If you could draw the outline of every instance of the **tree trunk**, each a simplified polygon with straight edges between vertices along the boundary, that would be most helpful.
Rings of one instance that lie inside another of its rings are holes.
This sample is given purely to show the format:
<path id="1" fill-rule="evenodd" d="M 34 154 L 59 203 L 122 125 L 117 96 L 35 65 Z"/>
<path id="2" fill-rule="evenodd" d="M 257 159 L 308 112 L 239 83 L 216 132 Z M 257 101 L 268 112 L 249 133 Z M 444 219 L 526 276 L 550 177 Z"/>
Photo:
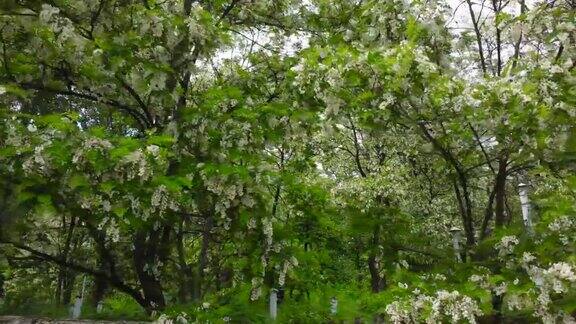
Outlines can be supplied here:
<path id="1" fill-rule="evenodd" d="M 143 307 L 149 312 L 156 310 L 160 310 L 164 309 L 166 305 L 163 293 L 163 289 L 161 284 L 154 273 L 152 268 L 156 265 L 156 252 L 160 231 L 154 231 L 150 233 L 148 240 L 146 240 L 147 234 L 144 232 L 140 232 L 136 234 L 134 246 L 134 263 L 135 269 L 143 294 L 145 306 Z"/>
<path id="2" fill-rule="evenodd" d="M 472 214 L 471 201 L 468 189 L 467 179 L 461 174 L 458 182 L 454 181 L 454 188 L 459 208 L 461 215 L 464 228 L 464 232 L 466 237 L 466 255 L 469 253 L 467 253 L 475 244 L 475 237 L 473 219 Z"/>
<path id="3" fill-rule="evenodd" d="M 75 280 L 77 275 L 72 271 L 68 269 L 66 269 L 62 290 L 62 305 L 68 305 L 71 303 L 72 297 L 72 293 L 74 288 Z"/>
<path id="4" fill-rule="evenodd" d="M 70 270 L 63 266 L 59 266 L 58 276 L 55 297 L 57 304 L 62 305 L 67 305 L 70 301 L 70 297 L 65 298 L 64 294 L 67 278 L 72 275 L 70 272 Z M 67 260 L 69 253 L 71 249 L 72 241 L 73 234 L 76 222 L 76 217 L 72 216 L 66 232 L 66 238 L 63 249 L 60 254 L 60 258 Z M 62 218 L 62 226 L 65 227 L 66 225 L 66 220 L 65 215 Z"/>
<path id="5" fill-rule="evenodd" d="M 97 307 L 99 302 L 103 299 L 107 289 L 108 289 L 108 282 L 104 278 L 96 277 L 94 279 L 94 286 L 92 290 L 91 298 L 90 300 L 93 307 Z M 106 264 L 101 255 L 100 256 L 98 261 L 99 263 L 99 267 L 101 272 L 106 272 Z"/>
<path id="6" fill-rule="evenodd" d="M 232 268 L 228 267 L 224 267 L 219 269 L 218 274 L 218 290 L 225 288 L 229 288 L 232 286 L 233 270 Z"/>
<path id="7" fill-rule="evenodd" d="M 214 225 L 214 220 L 212 215 L 208 215 L 206 218 L 203 234 L 200 253 L 199 254 L 198 263 L 195 276 L 194 277 L 194 299 L 197 300 L 201 298 L 206 289 L 203 286 L 204 282 L 204 271 L 208 263 L 208 252 L 210 247 L 211 241 L 211 232 Z"/>
<path id="8" fill-rule="evenodd" d="M 368 259 L 369 271 L 370 271 L 371 279 L 371 288 L 373 293 L 377 293 L 381 291 L 385 288 L 385 279 L 380 276 L 380 266 L 376 256 L 373 254 L 371 254 Z"/>
<path id="9" fill-rule="evenodd" d="M 488 235 L 489 234 L 488 227 L 491 219 L 492 219 L 494 211 L 493 207 L 496 190 L 494 187 L 490 192 L 490 193 L 487 205 L 485 212 L 485 215 L 483 220 L 480 234 L 480 238 L 481 240 L 485 239 Z"/>
<path id="10" fill-rule="evenodd" d="M 493 315 L 492 317 L 493 323 L 501 323 L 503 322 L 502 309 L 504 295 L 498 295 L 494 292 L 491 292 L 491 302 L 493 311 Z"/>
<path id="11" fill-rule="evenodd" d="M 380 243 L 380 225 L 376 225 L 373 232 L 372 245 L 372 251 L 369 256 L 368 260 L 368 264 L 371 278 L 371 288 L 373 293 L 377 293 L 383 290 L 386 285 L 386 281 L 384 277 L 380 274 L 381 270 L 377 255 L 378 247 Z"/>
<path id="12" fill-rule="evenodd" d="M 93 291 L 92 289 L 91 303 L 93 307 L 97 307 L 99 302 L 103 300 L 105 295 L 108 288 L 108 283 L 104 280 L 101 278 L 95 278 Z"/>
<path id="13" fill-rule="evenodd" d="M 179 230 L 176 237 L 177 241 L 178 264 L 179 268 L 179 280 L 180 284 L 179 286 L 178 295 L 180 303 L 185 303 L 188 301 L 191 291 L 192 276 L 190 267 L 186 261 L 184 243 L 184 234 L 183 230 L 184 225 L 184 221 L 182 220 L 179 226 Z"/>
<path id="14" fill-rule="evenodd" d="M 498 228 L 502 227 L 505 223 L 506 219 L 505 210 L 506 181 L 507 173 L 507 165 L 508 159 L 506 154 L 499 161 L 498 173 L 496 177 L 495 194 L 495 199 L 496 203 L 495 210 L 495 226 Z"/>
<path id="15" fill-rule="evenodd" d="M 419 125 L 425 138 L 430 141 L 442 156 L 446 162 L 452 166 L 457 177 L 454 182 L 454 188 L 461 215 L 465 233 L 467 250 L 470 250 L 475 244 L 475 238 L 472 208 L 472 204 L 469 191 L 468 180 L 465 170 L 461 164 L 456 158 L 449 148 L 444 146 L 438 139 L 433 136 L 431 132 L 427 127 L 425 122 L 419 122 Z"/>

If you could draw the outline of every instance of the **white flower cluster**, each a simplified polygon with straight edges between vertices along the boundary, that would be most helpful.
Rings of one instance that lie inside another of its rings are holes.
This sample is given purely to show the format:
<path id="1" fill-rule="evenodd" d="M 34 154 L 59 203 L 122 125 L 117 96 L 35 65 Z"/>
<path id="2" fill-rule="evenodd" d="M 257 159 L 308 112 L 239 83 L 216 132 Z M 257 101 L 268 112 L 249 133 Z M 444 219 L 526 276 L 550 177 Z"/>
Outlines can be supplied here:
<path id="1" fill-rule="evenodd" d="M 563 245 L 567 246 L 571 243 L 575 242 L 576 236 L 573 234 L 576 229 L 576 219 L 572 216 L 564 215 L 553 220 L 548 226 L 548 228 L 552 234 L 558 234 L 559 238 Z"/>
<path id="2" fill-rule="evenodd" d="M 251 279 L 251 284 L 252 288 L 251 291 L 250 300 L 254 301 L 260 298 L 260 297 L 262 293 L 262 287 L 263 279 L 260 277 L 255 277 Z"/>
<path id="3" fill-rule="evenodd" d="M 139 197 L 135 196 L 131 194 L 127 194 L 126 197 L 127 199 L 130 203 L 130 207 L 133 214 L 134 215 L 138 215 L 141 219 L 146 220 L 150 217 L 150 210 L 149 208 L 145 208 L 141 205 L 143 205 L 140 201 Z"/>
<path id="4" fill-rule="evenodd" d="M 24 145 L 24 141 L 25 137 L 21 135 L 18 131 L 18 129 L 15 124 L 11 121 L 6 121 L 7 125 L 5 129 L 6 129 L 5 145 L 12 146 L 17 147 L 15 148 L 21 147 Z"/>
<path id="5" fill-rule="evenodd" d="M 565 262 L 559 262 L 554 264 L 548 269 L 544 271 L 544 275 L 561 280 L 572 282 L 576 282 L 576 276 L 573 269 L 571 265 Z"/>
<path id="6" fill-rule="evenodd" d="M 499 256 L 502 257 L 512 254 L 514 250 L 515 246 L 519 244 L 519 241 L 516 236 L 504 236 L 499 243 L 498 242 L 495 246 L 498 251 Z"/>
<path id="7" fill-rule="evenodd" d="M 151 199 L 151 212 L 158 212 L 161 216 L 168 209 L 175 211 L 179 210 L 179 206 L 171 197 L 165 185 L 161 185 L 153 192 Z"/>
<path id="8" fill-rule="evenodd" d="M 437 273 L 433 273 L 429 274 L 425 274 L 420 276 L 421 279 L 425 281 L 431 280 L 438 281 L 446 281 L 446 279 L 447 279 L 445 275 Z"/>
<path id="9" fill-rule="evenodd" d="M 49 174 L 49 159 L 43 154 L 46 147 L 50 145 L 52 141 L 48 141 L 44 143 L 35 147 L 34 148 L 34 152 L 32 156 L 25 160 L 22 166 L 23 171 L 27 174 L 39 173 L 42 174 Z"/>
<path id="10" fill-rule="evenodd" d="M 204 9 L 200 3 L 194 2 L 191 12 L 190 16 L 185 21 L 188 27 L 189 31 L 189 36 L 191 40 L 200 39 L 206 38 L 208 36 L 208 32 L 202 24 L 201 19 Z"/>
<path id="11" fill-rule="evenodd" d="M 139 20 L 141 22 L 140 29 L 140 33 L 142 34 L 146 34 L 150 32 L 151 32 L 154 37 L 161 37 L 163 33 L 164 27 L 162 23 L 162 17 L 161 17 L 154 15 L 150 17 L 143 17 L 143 19 Z"/>
<path id="12" fill-rule="evenodd" d="M 298 260 L 293 256 L 289 259 L 284 261 L 281 271 L 280 271 L 278 283 L 280 286 L 284 286 L 287 272 L 291 269 L 298 266 Z"/>
<path id="13" fill-rule="evenodd" d="M 151 275 L 153 275 L 156 277 L 160 276 L 161 272 L 161 267 L 162 269 L 163 263 L 160 261 L 159 261 L 155 263 L 146 263 L 143 268 L 143 270 Z"/>
<path id="14" fill-rule="evenodd" d="M 512 311 L 528 309 L 533 307 L 533 304 L 531 298 L 526 294 L 508 294 L 505 298 L 505 302 L 508 309 Z"/>
<path id="15" fill-rule="evenodd" d="M 417 64 L 417 68 L 419 72 L 423 74 L 427 78 L 431 73 L 435 73 L 438 69 L 436 64 L 432 63 L 426 54 L 424 48 L 419 47 L 414 50 L 415 58 L 415 60 Z"/>
<path id="16" fill-rule="evenodd" d="M 483 315 L 476 301 L 471 298 L 456 291 L 449 292 L 444 290 L 436 291 L 436 296 L 431 296 L 419 293 L 419 291 L 415 291 L 416 296 L 400 301 L 396 301 L 386 306 L 385 312 L 389 317 L 391 322 L 396 323 L 436 323 L 445 321 L 449 321 L 455 323 L 465 320 L 471 323 L 476 323 L 476 316 Z"/>
<path id="17" fill-rule="evenodd" d="M 86 161 L 86 157 L 85 153 L 90 150 L 94 150 L 102 152 L 105 152 L 113 147 L 112 143 L 107 140 L 96 138 L 87 138 L 83 143 L 81 147 L 77 149 L 72 159 L 72 163 L 78 166 L 83 165 Z"/>
<path id="18" fill-rule="evenodd" d="M 98 224 L 98 229 L 101 230 L 105 230 L 103 231 L 107 234 L 106 236 L 113 242 L 119 242 L 120 240 L 120 228 L 117 223 L 115 218 L 113 217 L 105 217 L 102 222 Z"/>
<path id="19" fill-rule="evenodd" d="M 469 281 L 474 283 L 478 285 L 480 287 L 484 289 L 490 289 L 491 287 L 491 285 L 488 279 L 488 275 L 479 275 L 475 274 L 470 276 Z"/>
<path id="20" fill-rule="evenodd" d="M 40 21 L 47 23 L 51 21 L 53 16 L 59 14 L 60 10 L 48 4 L 43 4 L 41 8 L 41 10 L 39 14 Z"/>
<path id="21" fill-rule="evenodd" d="M 148 179 L 152 176 L 152 170 L 150 167 L 145 154 L 139 149 L 138 149 L 125 156 L 121 162 L 119 166 L 128 166 L 125 169 L 127 179 L 130 180 L 134 179 L 138 176 L 142 182 Z"/>
<path id="22" fill-rule="evenodd" d="M 380 103 L 378 107 L 381 110 L 386 110 L 393 104 L 396 99 L 393 94 L 387 92 L 381 97 L 382 101 Z"/>
<path id="23" fill-rule="evenodd" d="M 342 87 L 343 83 L 344 83 L 341 77 L 341 72 L 336 69 L 337 68 L 331 67 L 328 71 L 326 75 L 326 80 L 330 86 L 334 89 L 338 89 L 338 88 Z"/>
<path id="24" fill-rule="evenodd" d="M 535 259 L 536 261 L 536 257 L 529 252 L 524 252 L 521 259 L 521 264 L 525 266 L 534 261 Z"/>
<path id="25" fill-rule="evenodd" d="M 150 145 L 146 147 L 146 151 L 150 154 L 155 157 L 158 157 L 160 153 L 160 147 L 159 147 L 156 145 Z"/>
<path id="26" fill-rule="evenodd" d="M 243 199 L 247 193 L 247 190 L 240 180 L 223 175 L 210 175 L 202 171 L 201 175 L 204 181 L 207 190 L 219 196 L 219 199 L 215 207 L 215 211 L 223 218 L 227 218 L 226 212 L 231 206 L 236 205 L 239 201 L 243 201 Z M 244 202 L 250 203 L 248 197 Z"/>
<path id="27" fill-rule="evenodd" d="M 60 9 L 44 3 L 39 14 L 40 22 L 51 30 L 57 38 L 58 42 L 56 42 L 59 49 L 70 54 L 69 59 L 75 63 L 80 63 L 81 55 L 81 50 L 83 50 L 87 42 L 86 39 L 78 34 L 71 20 L 60 15 Z M 46 50 L 43 48 L 39 55 L 43 56 L 47 54 Z M 66 47 L 67 43 L 73 45 L 73 47 Z"/>
<path id="28" fill-rule="evenodd" d="M 101 196 L 96 194 L 87 194 L 89 195 L 84 195 L 79 198 L 80 207 L 83 209 L 89 210 L 102 207 L 103 205 L 103 200 Z"/>
<path id="29" fill-rule="evenodd" d="M 493 288 L 493 292 L 498 296 L 500 296 L 506 293 L 508 289 L 508 284 L 505 282 L 503 282 L 499 284 L 494 286 Z"/>
<path id="30" fill-rule="evenodd" d="M 576 290 L 576 276 L 574 266 L 565 262 L 558 262 L 553 264 L 547 269 L 541 268 L 534 265 L 525 267 L 531 279 L 536 286 L 538 295 L 535 301 L 535 310 L 534 315 L 542 320 L 546 323 L 555 323 L 560 318 L 564 318 L 564 313 L 553 311 L 551 294 L 564 294 Z"/>
<path id="31" fill-rule="evenodd" d="M 269 248 L 273 243 L 273 226 L 272 219 L 270 218 L 266 218 L 262 219 L 262 230 L 266 240 L 266 246 Z"/>

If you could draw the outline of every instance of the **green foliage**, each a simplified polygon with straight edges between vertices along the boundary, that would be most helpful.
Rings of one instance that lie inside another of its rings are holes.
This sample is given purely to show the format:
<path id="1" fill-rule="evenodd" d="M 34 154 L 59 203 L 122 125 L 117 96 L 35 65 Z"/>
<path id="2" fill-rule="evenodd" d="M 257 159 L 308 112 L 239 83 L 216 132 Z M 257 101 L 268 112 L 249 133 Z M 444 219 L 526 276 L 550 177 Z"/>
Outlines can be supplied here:
<path id="1" fill-rule="evenodd" d="M 493 2 L 489 11 L 470 3 L 471 25 L 449 1 L 256 0 L 252 1 L 126 0 L 10 0 L 0 3 L 0 285 L 1 312 L 66 318 L 67 306 L 59 306 L 81 290 L 79 278 L 87 278 L 83 317 L 101 319 L 173 319 L 177 322 L 269 322 L 268 298 L 273 288 L 280 291 L 278 322 L 384 321 L 393 323 L 474 322 L 498 315 L 516 321 L 570 322 L 576 309 L 576 176 L 574 5 L 567 1 L 549 3 Z M 533 227 L 522 221 L 529 204 Z M 518 195 L 520 182 L 527 184 L 528 197 Z M 331 298 L 338 299 L 338 312 L 331 314 Z M 103 313 L 90 306 L 103 299 Z"/>
<path id="2" fill-rule="evenodd" d="M 101 320 L 120 320 L 147 321 L 149 317 L 139 304 L 131 298 L 122 294 L 116 294 L 106 298 L 102 302 L 102 310 L 99 314 L 95 308 L 89 305 L 84 305 L 82 312 L 82 318 Z"/>

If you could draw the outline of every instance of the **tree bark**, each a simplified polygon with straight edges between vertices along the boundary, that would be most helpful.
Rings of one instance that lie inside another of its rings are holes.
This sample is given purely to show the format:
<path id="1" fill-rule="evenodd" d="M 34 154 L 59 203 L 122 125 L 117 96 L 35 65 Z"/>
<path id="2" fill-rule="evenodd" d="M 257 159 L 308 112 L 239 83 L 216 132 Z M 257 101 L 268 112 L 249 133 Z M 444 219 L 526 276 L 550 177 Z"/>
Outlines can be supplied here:
<path id="1" fill-rule="evenodd" d="M 506 219 L 505 210 L 506 181 L 507 173 L 507 168 L 508 158 L 505 153 L 504 156 L 499 160 L 498 173 L 496 177 L 495 194 L 496 205 L 495 208 L 495 226 L 498 228 L 502 227 L 505 223 Z"/>
<path id="2" fill-rule="evenodd" d="M 77 275 L 72 271 L 69 270 L 71 269 L 65 269 L 66 273 L 63 283 L 62 290 L 62 305 L 68 305 L 71 303 L 73 290 Z"/>
<path id="3" fill-rule="evenodd" d="M 179 277 L 180 285 L 178 291 L 178 295 L 180 303 L 186 303 L 190 296 L 191 290 L 192 276 L 191 269 L 189 265 L 186 261 L 184 243 L 184 220 L 182 220 L 179 226 L 179 230 L 176 236 L 176 245 L 178 257 Z"/>
<path id="4" fill-rule="evenodd" d="M 448 164 L 453 167 L 456 177 L 454 184 L 454 188 L 460 211 L 465 232 L 467 249 L 469 249 L 474 246 L 476 242 L 475 238 L 471 199 L 469 190 L 468 179 L 465 171 L 460 162 L 456 158 L 449 148 L 444 146 L 438 139 L 433 136 L 431 132 L 427 127 L 425 122 L 419 122 L 418 124 L 425 139 L 427 139 L 440 154 Z"/>
<path id="5" fill-rule="evenodd" d="M 454 187 L 455 193 L 463 223 L 467 249 L 468 250 L 475 245 L 475 238 L 471 206 L 467 182 L 464 177 L 464 181 L 454 181 Z"/>
<path id="6" fill-rule="evenodd" d="M 373 293 L 377 293 L 385 289 L 386 285 L 386 281 L 385 277 L 380 274 L 381 270 L 380 266 L 380 262 L 378 260 L 378 250 L 380 242 L 380 225 L 376 225 L 373 231 L 372 244 L 372 250 L 369 256 L 368 261 L 368 265 L 371 278 L 371 288 Z"/>
<path id="7" fill-rule="evenodd" d="M 101 278 L 95 278 L 94 287 L 92 291 L 91 302 L 91 303 L 93 307 L 97 307 L 99 302 L 103 300 L 105 295 L 108 288 L 108 285 L 106 281 Z"/>
<path id="8" fill-rule="evenodd" d="M 482 240 L 486 238 L 489 234 L 488 229 L 489 224 L 493 216 L 494 210 L 493 205 L 494 207 L 494 201 L 496 190 L 494 187 L 490 192 L 488 202 L 486 207 L 485 214 L 482 224 L 480 235 L 480 239 Z"/>
<path id="9" fill-rule="evenodd" d="M 57 304 L 62 305 L 67 305 L 70 301 L 70 297 L 66 292 L 65 286 L 67 285 L 68 278 L 72 275 L 69 269 L 63 266 L 59 266 L 58 276 L 55 296 Z M 63 249 L 60 254 L 60 258 L 67 259 L 71 248 L 72 242 L 73 233 L 75 228 L 76 222 L 76 217 L 72 216 L 66 232 L 66 238 Z M 62 226 L 65 227 L 66 225 L 66 218 L 64 214 L 62 217 Z"/>
<path id="10" fill-rule="evenodd" d="M 209 214 L 206 218 L 203 231 L 201 247 L 199 254 L 198 263 L 195 276 L 195 281 L 193 294 L 194 299 L 197 300 L 201 298 L 206 289 L 203 287 L 204 283 L 204 271 L 208 263 L 208 252 L 210 247 L 211 241 L 211 232 L 214 225 L 214 220 L 213 215 Z"/>
<path id="11" fill-rule="evenodd" d="M 128 285 L 124 282 L 116 275 L 106 273 L 99 270 L 95 270 L 83 265 L 48 254 L 25 245 L 20 243 L 8 240 L 0 236 L 0 243 L 9 244 L 18 249 L 29 252 L 36 257 L 47 262 L 53 263 L 57 265 L 64 266 L 72 270 L 90 275 L 96 278 L 101 278 L 105 280 L 120 291 L 130 296 L 139 304 L 144 308 L 146 308 L 147 302 L 142 296 L 139 291 Z"/>
<path id="12" fill-rule="evenodd" d="M 145 309 L 149 312 L 156 310 L 160 310 L 164 309 L 166 305 L 163 293 L 163 288 L 160 282 L 154 273 L 152 268 L 156 265 L 156 252 L 159 242 L 160 230 L 155 230 L 148 235 L 145 231 L 137 232 L 134 243 L 134 263 L 135 269 L 143 294 L 145 305 Z M 149 236 L 147 241 L 147 236 Z"/>

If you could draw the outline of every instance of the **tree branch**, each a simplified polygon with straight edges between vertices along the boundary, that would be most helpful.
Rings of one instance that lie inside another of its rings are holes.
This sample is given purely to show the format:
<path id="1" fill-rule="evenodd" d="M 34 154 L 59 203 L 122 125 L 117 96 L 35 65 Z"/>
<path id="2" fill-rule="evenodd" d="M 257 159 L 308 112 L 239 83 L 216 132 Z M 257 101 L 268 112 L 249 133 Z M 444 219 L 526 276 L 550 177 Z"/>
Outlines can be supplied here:
<path id="1" fill-rule="evenodd" d="M 92 269 L 86 266 L 69 261 L 43 252 L 17 242 L 10 241 L 0 237 L 0 244 L 8 244 L 18 249 L 28 252 L 38 258 L 73 270 L 94 276 L 95 277 L 102 279 L 108 282 L 113 286 L 123 292 L 129 295 L 142 305 L 146 304 L 145 303 L 144 299 L 137 290 L 129 286 L 118 278 L 109 275 L 102 271 Z"/>
<path id="2" fill-rule="evenodd" d="M 25 89 L 32 90 L 45 91 L 57 94 L 68 96 L 72 96 L 88 100 L 95 102 L 100 102 L 110 106 L 112 106 L 124 111 L 134 118 L 138 125 L 140 130 L 144 130 L 148 127 L 145 116 L 144 116 L 136 110 L 129 106 L 112 99 L 107 99 L 102 97 L 95 94 L 91 94 L 79 92 L 71 90 L 54 89 L 41 85 L 30 83 L 21 83 L 20 86 Z"/>

